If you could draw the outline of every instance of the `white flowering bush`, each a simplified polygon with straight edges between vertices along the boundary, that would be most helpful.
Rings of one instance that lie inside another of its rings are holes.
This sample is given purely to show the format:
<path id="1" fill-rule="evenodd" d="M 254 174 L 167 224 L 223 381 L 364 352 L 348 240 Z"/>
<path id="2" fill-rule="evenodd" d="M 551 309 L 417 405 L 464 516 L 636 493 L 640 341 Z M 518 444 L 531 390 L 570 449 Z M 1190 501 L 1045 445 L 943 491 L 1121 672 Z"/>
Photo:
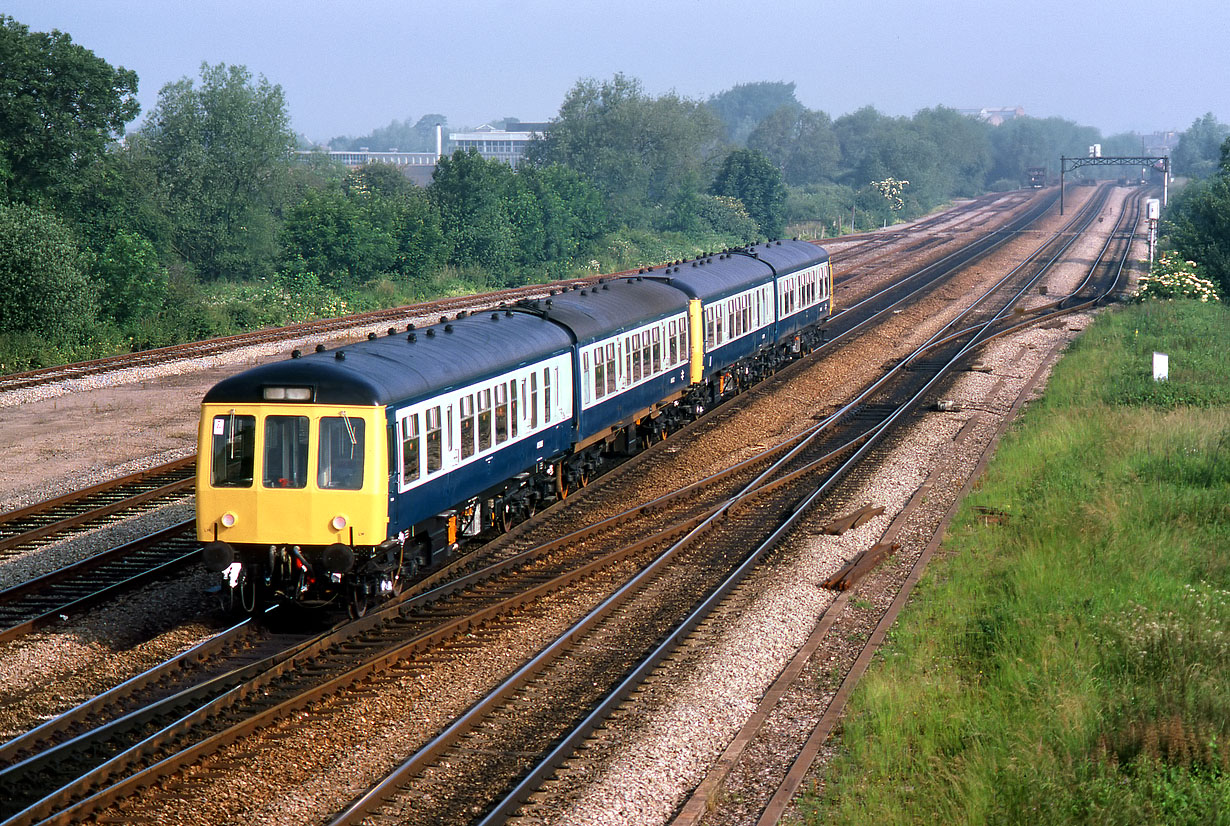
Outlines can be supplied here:
<path id="1" fill-rule="evenodd" d="M 1165 253 L 1157 260 L 1150 272 L 1141 278 L 1137 289 L 1133 296 L 1137 301 L 1156 300 L 1172 300 L 1176 298 L 1188 298 L 1206 303 L 1210 301 L 1220 301 L 1213 282 L 1200 276 L 1196 262 L 1183 260 L 1173 254 Z"/>
<path id="2" fill-rule="evenodd" d="M 882 181 L 871 181 L 870 186 L 880 193 L 888 203 L 890 210 L 899 211 L 904 207 L 904 201 L 900 196 L 905 187 L 911 183 L 907 180 L 900 180 L 890 177 Z"/>

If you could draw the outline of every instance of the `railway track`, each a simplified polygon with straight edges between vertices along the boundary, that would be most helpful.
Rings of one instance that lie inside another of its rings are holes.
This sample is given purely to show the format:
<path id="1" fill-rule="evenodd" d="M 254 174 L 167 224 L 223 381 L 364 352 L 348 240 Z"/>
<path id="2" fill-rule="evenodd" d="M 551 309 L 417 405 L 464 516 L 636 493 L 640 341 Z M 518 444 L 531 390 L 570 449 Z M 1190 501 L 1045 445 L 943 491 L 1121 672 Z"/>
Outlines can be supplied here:
<path id="1" fill-rule="evenodd" d="M 155 532 L 0 591 L 0 642 L 14 639 L 141 584 L 182 569 L 196 560 L 200 551 L 188 522 L 171 529 Z M 93 530 L 190 496 L 196 460 L 188 458 L 120 478 L 0 516 L 0 561 L 16 558 L 42 546 Z"/>
<path id="2" fill-rule="evenodd" d="M 792 744 L 797 756 L 789 765 L 777 767 L 778 784 L 758 802 L 758 826 L 771 826 L 782 818 L 818 755 L 836 725 L 853 690 L 899 614 L 940 541 L 959 504 L 989 460 L 999 440 L 1042 377 L 1050 359 L 1046 359 L 1021 389 L 1008 413 L 982 453 L 978 463 L 904 580 L 898 583 L 887 610 L 877 618 L 873 630 L 828 705 L 812 727 L 802 732 L 803 739 Z M 859 593 L 847 590 L 824 612 L 810 638 L 785 667 L 756 710 L 697 788 L 677 811 L 671 826 L 697 826 L 708 821 L 732 773 L 755 762 L 752 752 L 772 753 L 772 749 L 757 742 L 774 737 L 768 730 L 780 717 L 784 698 L 793 691 L 806 691 L 801 682 L 815 679 L 815 669 L 808 667 L 812 657 L 824 648 L 830 636 L 839 632 L 841 619 L 851 613 L 850 603 Z M 993 335 L 1001 336 L 1030 324 L 1052 320 L 1078 310 L 1089 309 L 1119 288 L 1137 226 L 1144 196 L 1138 192 L 1120 214 L 1119 222 L 1076 289 L 1056 301 L 1031 309 L 1029 321 L 1021 321 Z M 881 543 L 894 541 L 922 502 L 930 485 L 928 478 L 881 537 Z"/>
<path id="3" fill-rule="evenodd" d="M 352 661 L 349 667 L 339 664 L 316 665 L 300 670 L 307 671 L 324 671 L 316 676 L 324 679 L 324 686 L 323 693 L 315 695 L 309 699 L 302 699 L 307 695 L 302 691 L 276 705 L 273 712 L 273 716 L 287 713 L 290 709 L 304 707 L 300 704 L 307 704 L 318 702 L 320 697 L 335 691 L 340 691 L 345 685 L 350 684 L 375 672 L 381 665 L 378 661 L 387 660 L 391 657 L 404 659 L 407 655 L 405 650 L 399 650 L 394 654 L 389 653 L 390 649 L 388 641 L 377 638 L 368 637 L 356 641 L 349 638 L 344 642 L 337 639 L 333 640 L 329 645 L 346 647 L 355 649 L 358 653 Z M 690 507 L 692 515 L 688 516 L 686 508 L 678 512 L 672 512 L 668 515 L 660 508 L 656 510 L 660 519 L 674 519 L 673 525 L 682 530 L 682 526 L 705 513 L 706 508 L 712 509 L 712 505 L 698 504 L 694 502 Z M 450 597 L 458 591 L 454 590 L 443 595 L 438 589 L 430 595 L 420 595 L 419 599 L 427 600 L 422 603 L 405 603 L 400 606 L 390 606 L 390 610 L 395 607 L 399 610 L 414 611 L 420 611 L 425 610 L 422 606 Z M 218 739 L 214 739 L 205 747 L 205 751 L 216 748 L 229 738 L 233 740 L 243 736 L 245 732 L 226 728 L 211 736 Z M 557 550 L 539 550 L 539 555 L 532 560 L 528 558 L 523 558 L 516 563 L 508 563 L 507 567 L 511 570 L 518 565 L 544 565 L 548 563 L 542 555 L 556 554 Z M 465 619 L 458 627 L 474 628 L 477 624 L 490 621 L 490 617 L 475 619 L 476 614 L 467 614 Z M 523 595 L 513 598 L 505 597 L 501 598 L 501 592 L 485 594 L 488 598 L 497 604 L 504 605 L 510 599 L 524 599 Z M 165 757 L 160 760 L 183 761 L 191 761 L 199 759 L 204 752 L 199 752 L 185 757 Z M 476 583 L 491 579 L 495 575 L 490 571 L 481 572 L 477 579 L 470 581 Z M 456 589 L 471 587 L 477 592 L 482 591 L 483 587 L 473 584 L 466 585 L 460 584 L 454 584 L 445 587 Z M 147 752 L 140 756 L 143 764 L 160 759 Z M 622 523 L 625 528 L 634 523 L 628 516 L 615 521 Z M 155 763 L 161 767 L 157 769 L 157 773 L 166 772 L 170 763 Z M 642 547 L 632 551 L 625 551 L 628 559 L 632 554 L 648 552 Z M 438 652 L 441 641 L 436 638 L 428 642 Z M 147 782 L 152 775 L 146 770 L 138 782 Z M 296 659 L 297 665 L 304 665 L 309 662 L 320 663 L 315 660 L 301 660 Z M 201 719 L 197 718 L 191 723 L 192 728 L 199 729 Z M 533 574 L 534 578 L 541 579 L 545 574 L 539 569 Z M 605 563 L 613 566 L 621 561 L 608 558 Z M 590 550 L 584 546 L 580 546 L 583 552 L 582 556 L 588 557 Z M 724 495 L 718 488 L 710 495 L 720 497 Z M 513 610 L 514 605 L 510 603 L 501 609 L 505 611 Z M 361 628 L 352 628 L 345 633 L 354 635 Z M 273 676 L 280 680 L 285 677 L 285 672 L 280 672 Z M 638 523 L 639 527 L 635 529 L 644 535 L 645 527 Z M 97 800 L 85 806 L 87 808 L 101 804 Z M 446 612 L 456 613 L 457 609 L 454 604 Z M 582 574 L 569 574 L 574 577 L 589 576 L 589 572 Z M 264 723 L 257 723 L 253 725 L 268 725 L 268 720 L 273 718 L 266 717 Z M 529 599 L 539 599 L 543 594 L 539 593 Z M 421 630 L 421 626 L 417 637 L 422 637 L 426 632 Z M 251 694 L 255 689 L 248 688 L 243 693 Z M 304 653 L 303 657 L 316 656 L 315 651 L 311 654 Z M 398 634 L 402 638 L 406 637 L 404 629 Z M 735 484 L 733 480 L 728 480 L 726 484 Z M 489 610 L 492 606 L 488 605 L 482 610 Z M 378 651 L 384 652 L 373 655 L 372 651 Z M 883 309 L 876 309 L 877 313 L 883 312 Z M 609 539 L 604 539 L 603 543 L 609 543 Z M 410 638 L 415 638 L 415 634 L 410 634 Z M 566 500 L 561 506 L 572 500 Z M 364 625 L 363 629 L 368 629 L 368 625 Z M 574 537 L 573 544 L 578 541 Z M 592 568 L 591 572 L 600 568 Z M 369 618 L 365 623 L 369 622 L 373 618 Z M 865 310 L 873 309 L 868 306 Z M 178 765 L 185 765 L 182 761 Z M 363 632 L 369 633 L 370 629 Z M 456 635 L 455 629 L 452 633 Z"/>
<path id="4" fill-rule="evenodd" d="M 871 472 L 878 462 L 856 463 L 862 453 L 882 452 L 891 439 L 883 439 L 896 422 L 933 397 L 933 392 L 956 365 L 997 332 L 995 328 L 1022 296 L 1047 271 L 1060 253 L 1055 250 L 1053 257 L 1040 267 L 1019 267 L 1003 279 L 974 304 L 959 322 L 950 325 L 946 333 L 938 334 L 905 363 L 916 378 L 889 392 L 888 399 L 909 398 L 869 431 L 867 442 L 834 472 L 821 475 L 821 480 L 805 498 L 787 500 L 798 504 L 787 513 L 775 531 L 693 612 L 677 623 L 675 630 L 618 683 L 609 683 L 601 700 L 573 717 L 580 720 L 570 731 L 552 731 L 552 740 L 538 762 L 521 760 L 520 780 L 499 798 L 483 807 L 484 816 L 467 820 L 483 824 L 501 823 L 512 817 L 541 820 L 548 814 L 535 806 L 522 807 L 548 778 L 555 777 L 558 771 L 612 712 L 637 690 L 651 695 L 652 674 L 659 664 L 720 604 L 721 597 L 733 592 L 747 567 L 768 553 L 791 525 L 799 520 L 804 510 L 849 470 L 852 478 Z M 360 814 L 376 822 L 391 821 L 411 814 L 418 819 L 424 807 L 422 800 L 436 800 L 430 789 L 406 783 L 402 775 L 410 773 L 410 760 L 391 779 L 377 786 L 333 822 L 337 824 L 357 822 Z M 1090 307 L 1117 289 L 1131 239 L 1118 241 L 1123 253 L 1111 257 L 1112 263 L 1100 280 L 1093 278 L 1096 267 L 1067 300 L 1074 301 L 1083 290 L 1092 292 L 1079 306 Z M 845 697 L 886 633 L 926 562 L 922 559 L 863 651 L 850 679 L 842 687 Z M 501 687 L 500 692 L 514 694 L 525 705 L 537 696 L 556 696 L 557 692 L 527 683 L 524 688 Z M 802 776 L 796 767 L 787 776 L 793 787 L 780 791 L 773 800 L 789 802 Z M 731 517 L 722 522 L 721 534 L 705 537 L 706 545 L 723 544 L 732 531 Z M 822 739 L 813 737 L 800 760 L 808 766 Z M 763 826 L 777 822 L 784 809 L 771 807 L 760 821 Z M 501 754 L 525 752 L 519 741 L 503 741 Z M 881 542 L 890 542 L 907 518 L 901 515 Z M 1048 320 L 1073 310 L 1056 306 L 1039 318 Z M 702 798 L 689 809 L 704 814 L 712 798 Z M 423 822 L 464 822 L 454 807 L 443 820 Z M 466 780 L 454 776 L 449 779 L 455 788 L 475 789 Z M 498 728 L 499 718 L 482 722 L 484 731 Z M 893 406 L 887 399 L 876 402 L 863 398 L 860 404 Z M 770 694 L 780 697 L 785 691 L 785 685 L 771 690 Z M 578 631 L 574 625 L 566 639 L 575 641 Z M 930 362 L 936 366 L 920 371 L 917 365 Z M 1068 242 L 1057 238 L 1059 248 L 1066 249 Z M 1089 221 L 1101 202 L 1097 202 L 1087 217 Z M 835 606 L 843 609 L 847 600 L 839 599 Z M 637 712 L 625 709 L 626 716 L 635 717 Z M 570 659 L 570 674 L 575 671 L 575 663 Z M 826 714 L 830 728 L 835 718 Z M 490 784 L 491 778 L 480 774 L 483 781 Z M 470 799 L 468 809 L 479 809 Z M 383 797 L 394 802 L 377 804 Z M 747 539 L 736 531 L 740 543 Z M 463 756 L 454 754 L 454 765 Z M 499 714 L 510 716 L 506 707 Z M 396 793 L 388 788 L 396 783 Z M 679 820 L 685 824 L 697 820 Z M 729 555 L 735 554 L 736 542 Z"/>
<path id="5" fill-rule="evenodd" d="M 0 563 L 42 545 L 60 540 L 75 532 L 81 532 L 160 506 L 170 500 L 189 494 L 193 485 L 195 469 L 195 457 L 189 457 L 102 483 L 95 486 L 0 515 Z"/>

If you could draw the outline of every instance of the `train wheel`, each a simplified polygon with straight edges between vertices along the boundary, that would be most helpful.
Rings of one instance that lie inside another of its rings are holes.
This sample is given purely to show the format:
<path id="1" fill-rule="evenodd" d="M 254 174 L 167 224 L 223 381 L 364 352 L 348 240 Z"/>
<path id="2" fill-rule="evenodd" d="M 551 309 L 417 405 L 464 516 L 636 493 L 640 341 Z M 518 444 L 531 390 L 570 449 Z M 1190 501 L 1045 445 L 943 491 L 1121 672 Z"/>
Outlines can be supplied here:
<path id="1" fill-rule="evenodd" d="M 501 503 L 495 515 L 495 526 L 503 533 L 507 533 L 516 523 L 516 519 L 511 507 L 506 503 Z"/>
<path id="2" fill-rule="evenodd" d="M 348 615 L 353 619 L 358 619 L 366 615 L 370 606 L 370 597 L 364 582 L 356 582 L 349 588 Z"/>

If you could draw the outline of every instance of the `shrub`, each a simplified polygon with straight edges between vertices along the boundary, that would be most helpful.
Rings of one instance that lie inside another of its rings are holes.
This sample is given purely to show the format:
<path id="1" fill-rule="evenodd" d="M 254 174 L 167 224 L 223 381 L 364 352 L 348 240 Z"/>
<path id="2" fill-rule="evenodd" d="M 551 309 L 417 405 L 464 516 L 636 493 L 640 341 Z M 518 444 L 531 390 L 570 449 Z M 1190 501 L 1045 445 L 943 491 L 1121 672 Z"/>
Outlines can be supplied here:
<path id="1" fill-rule="evenodd" d="M 79 249 L 74 233 L 54 216 L 23 204 L 0 204 L 0 294 L 5 298 L 0 304 L 0 332 L 27 332 L 42 335 L 55 342 L 71 341 L 93 322 L 96 313 L 94 288 L 86 273 L 87 259 Z"/>
<path id="2" fill-rule="evenodd" d="M 1154 264 L 1150 272 L 1141 278 L 1138 287 L 1133 296 L 1136 301 L 1155 300 L 1171 300 L 1175 298 L 1188 298 L 1204 302 L 1220 300 L 1212 281 L 1201 277 L 1198 273 L 1198 265 L 1193 261 L 1184 261 L 1172 254 L 1163 254 Z"/>

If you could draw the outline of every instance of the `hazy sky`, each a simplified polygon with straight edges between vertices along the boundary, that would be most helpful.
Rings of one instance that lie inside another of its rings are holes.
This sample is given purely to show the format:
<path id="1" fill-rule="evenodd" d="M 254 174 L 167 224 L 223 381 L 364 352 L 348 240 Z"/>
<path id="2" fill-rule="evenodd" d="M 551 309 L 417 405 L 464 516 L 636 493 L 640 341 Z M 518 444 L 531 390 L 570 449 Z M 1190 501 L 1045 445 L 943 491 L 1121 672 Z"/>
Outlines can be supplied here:
<path id="1" fill-rule="evenodd" d="M 60 29 L 104 59 L 138 72 L 142 113 L 151 109 L 163 84 L 187 76 L 197 79 L 201 62 L 242 64 L 285 89 L 294 128 L 315 140 L 363 134 L 391 122 L 438 111 L 455 128 L 509 116 L 531 121 L 550 119 L 578 77 L 609 78 L 619 71 L 639 79 L 651 95 L 671 91 L 699 100 L 745 81 L 794 81 L 802 104 L 838 116 L 869 104 L 889 115 L 910 115 L 924 107 L 1022 106 L 1030 116 L 1062 116 L 1106 133 L 1185 128 L 1207 111 L 1230 122 L 1230 1 L 1221 0 L 835 0 L 808 3 L 783 0 L 452 0 L 431 3 L 403 0 L 0 0 L 0 10 L 36 31 Z"/>

